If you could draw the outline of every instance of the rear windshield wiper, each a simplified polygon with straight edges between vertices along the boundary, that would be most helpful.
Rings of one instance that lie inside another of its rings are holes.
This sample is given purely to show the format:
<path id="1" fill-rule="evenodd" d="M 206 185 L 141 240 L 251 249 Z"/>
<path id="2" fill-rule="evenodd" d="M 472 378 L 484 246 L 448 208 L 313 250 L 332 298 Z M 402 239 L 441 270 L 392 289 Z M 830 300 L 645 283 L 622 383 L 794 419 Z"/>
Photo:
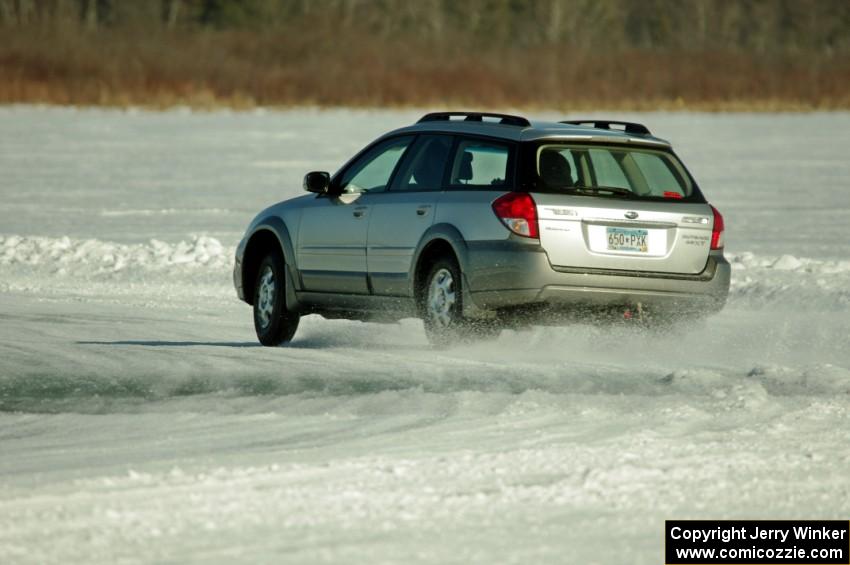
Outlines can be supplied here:
<path id="1" fill-rule="evenodd" d="M 565 191 L 580 194 L 598 194 L 601 192 L 605 192 L 618 195 L 627 196 L 634 196 L 633 192 L 627 189 L 621 187 L 607 186 L 594 186 L 592 187 L 572 187 L 564 189 Z"/>

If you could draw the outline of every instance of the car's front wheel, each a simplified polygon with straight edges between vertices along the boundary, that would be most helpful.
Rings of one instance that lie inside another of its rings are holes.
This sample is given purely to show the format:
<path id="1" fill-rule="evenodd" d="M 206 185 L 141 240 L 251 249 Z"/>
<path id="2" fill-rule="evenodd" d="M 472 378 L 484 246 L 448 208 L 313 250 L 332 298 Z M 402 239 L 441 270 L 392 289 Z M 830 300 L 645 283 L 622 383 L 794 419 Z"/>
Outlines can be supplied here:
<path id="1" fill-rule="evenodd" d="M 253 308 L 255 330 L 260 343 L 266 346 L 275 346 L 290 342 L 299 325 L 300 315 L 287 311 L 285 297 L 285 266 L 283 258 L 279 252 L 270 252 L 260 263 L 254 288 L 254 295 Z"/>

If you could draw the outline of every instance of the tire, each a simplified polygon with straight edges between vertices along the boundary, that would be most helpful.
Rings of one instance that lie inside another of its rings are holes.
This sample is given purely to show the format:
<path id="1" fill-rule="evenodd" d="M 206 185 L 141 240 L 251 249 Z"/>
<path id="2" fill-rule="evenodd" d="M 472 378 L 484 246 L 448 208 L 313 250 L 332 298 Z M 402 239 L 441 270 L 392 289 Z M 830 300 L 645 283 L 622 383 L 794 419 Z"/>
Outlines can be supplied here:
<path id="1" fill-rule="evenodd" d="M 454 257 L 440 257 L 430 268 L 420 291 L 420 312 L 423 319 L 426 335 L 430 343 L 436 348 L 445 348 L 455 343 L 471 341 L 477 338 L 496 338 L 501 330 L 501 326 L 493 322 L 478 322 L 463 318 L 463 297 L 462 278 L 460 268 Z"/>
<path id="2" fill-rule="evenodd" d="M 299 325 L 300 314 L 289 312 L 286 308 L 285 295 L 285 265 L 283 257 L 278 251 L 267 254 L 260 263 L 254 287 L 253 313 L 255 330 L 260 343 L 265 346 L 277 346 L 289 342 L 293 337 Z"/>

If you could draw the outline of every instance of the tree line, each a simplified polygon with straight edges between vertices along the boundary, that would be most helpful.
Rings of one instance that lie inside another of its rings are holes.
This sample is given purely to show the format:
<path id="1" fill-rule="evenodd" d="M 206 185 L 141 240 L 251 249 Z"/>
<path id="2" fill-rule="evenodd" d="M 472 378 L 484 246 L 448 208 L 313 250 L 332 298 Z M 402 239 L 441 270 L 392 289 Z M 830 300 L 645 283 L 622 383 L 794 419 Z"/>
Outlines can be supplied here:
<path id="1" fill-rule="evenodd" d="M 495 108 L 513 107 L 658 109 L 849 109 L 850 101 L 850 0 L 0 0 L 0 104 L 19 102 L 80 105 L 234 107 L 311 105 L 324 106 L 393 106 Z"/>
<path id="2" fill-rule="evenodd" d="M 248 30 L 268 32 L 316 34 L 317 40 L 336 30 L 390 39 L 410 36 L 418 41 L 458 41 L 478 45 L 509 42 L 520 47 L 556 43 L 591 49 L 595 48 L 618 49 L 742 50 L 758 54 L 815 53 L 828 56 L 850 52 L 850 0 L 397 0 L 0 0 L 0 26 L 7 28 L 41 28 L 81 30 L 113 29 L 172 30 Z"/>

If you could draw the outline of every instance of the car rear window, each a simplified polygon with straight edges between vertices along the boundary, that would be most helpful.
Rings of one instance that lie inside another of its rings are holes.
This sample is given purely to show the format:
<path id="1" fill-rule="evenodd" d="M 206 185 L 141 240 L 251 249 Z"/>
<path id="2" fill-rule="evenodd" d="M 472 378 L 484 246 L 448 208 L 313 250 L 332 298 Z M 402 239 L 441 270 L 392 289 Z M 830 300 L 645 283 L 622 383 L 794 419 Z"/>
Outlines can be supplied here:
<path id="1" fill-rule="evenodd" d="M 536 172 L 543 188 L 547 190 L 641 198 L 683 199 L 692 195 L 693 187 L 689 176 L 677 158 L 671 153 L 649 149 L 627 147 L 554 143 L 541 145 L 536 151 Z"/>

